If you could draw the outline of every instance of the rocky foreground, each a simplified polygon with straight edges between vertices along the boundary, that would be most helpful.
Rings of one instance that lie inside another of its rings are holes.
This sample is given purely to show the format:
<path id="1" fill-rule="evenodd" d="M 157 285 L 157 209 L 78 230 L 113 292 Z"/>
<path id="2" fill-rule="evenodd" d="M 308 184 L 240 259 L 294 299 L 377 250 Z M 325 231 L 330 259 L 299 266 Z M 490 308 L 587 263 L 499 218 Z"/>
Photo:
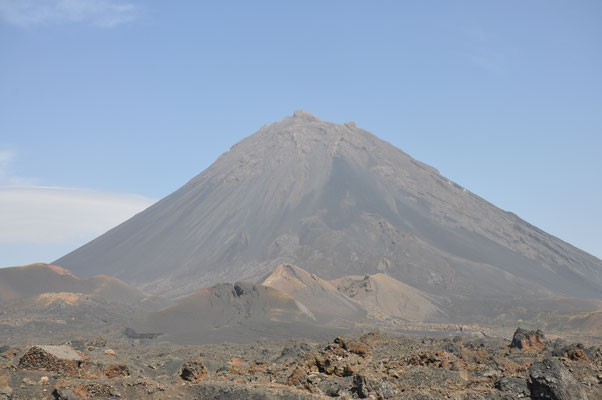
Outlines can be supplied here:
<path id="1" fill-rule="evenodd" d="M 512 339 L 456 337 L 452 338 L 424 338 L 413 336 L 392 337 L 375 331 L 357 338 L 338 337 L 330 342 L 318 343 L 300 340 L 271 343 L 176 346 L 163 342 L 155 345 L 152 339 L 134 339 L 111 343 L 102 338 L 75 340 L 63 345 L 30 345 L 19 347 L 0 346 L 0 399 L 311 399 L 335 398 L 408 399 L 602 399 L 602 350 L 600 346 L 547 340 L 541 332 L 518 329 Z"/>

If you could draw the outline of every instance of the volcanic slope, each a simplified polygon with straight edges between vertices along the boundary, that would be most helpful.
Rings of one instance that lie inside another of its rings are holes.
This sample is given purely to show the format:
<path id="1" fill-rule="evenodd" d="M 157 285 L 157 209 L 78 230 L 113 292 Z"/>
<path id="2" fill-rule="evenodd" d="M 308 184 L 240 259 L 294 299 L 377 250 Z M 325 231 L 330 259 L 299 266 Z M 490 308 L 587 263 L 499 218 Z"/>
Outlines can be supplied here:
<path id="1" fill-rule="evenodd" d="M 384 274 L 380 273 L 374 275 L 358 276 L 349 276 L 336 279 L 332 283 L 340 291 L 363 306 L 368 312 L 370 318 L 398 318 L 410 321 L 437 321 L 446 319 L 445 313 L 425 293 L 418 290 Z"/>
<path id="2" fill-rule="evenodd" d="M 365 318 L 367 313 L 359 304 L 348 298 L 329 282 L 322 279 L 296 266 L 285 264 L 281 264 L 274 269 L 271 274 L 264 279 L 260 281 L 261 284 L 267 286 L 277 289 L 289 295 L 307 307 L 319 321 L 330 321 L 338 319 L 353 321 L 360 319 Z"/>
<path id="3" fill-rule="evenodd" d="M 335 279 L 343 276 L 384 273 L 424 292 L 478 299 L 559 295 L 602 298 L 602 261 L 502 210 L 441 175 L 436 169 L 415 160 L 397 148 L 350 122 L 341 125 L 323 121 L 303 110 L 267 126 L 233 146 L 204 171 L 178 190 L 112 230 L 55 262 L 83 276 L 101 273 L 114 276 L 145 290 L 177 298 L 217 283 L 260 279 L 282 262 L 296 265 L 325 279 Z"/>

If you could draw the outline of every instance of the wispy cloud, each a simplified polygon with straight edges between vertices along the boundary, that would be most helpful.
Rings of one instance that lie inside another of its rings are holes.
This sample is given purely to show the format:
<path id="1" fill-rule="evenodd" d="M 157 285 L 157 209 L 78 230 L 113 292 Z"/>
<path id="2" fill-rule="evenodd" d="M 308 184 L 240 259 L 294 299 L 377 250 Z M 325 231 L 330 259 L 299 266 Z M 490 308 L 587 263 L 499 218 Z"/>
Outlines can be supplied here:
<path id="1" fill-rule="evenodd" d="M 7 23 L 21 27 L 29 27 L 39 25 L 74 23 L 85 23 L 95 26 L 108 28 L 131 22 L 138 18 L 141 12 L 140 7 L 132 3 L 116 0 L 0 0 L 0 17 Z"/>
<path id="2" fill-rule="evenodd" d="M 151 205 L 155 200 L 132 194 L 102 192 L 84 189 L 36 186 L 32 183 L 36 180 L 17 176 L 13 172 L 16 152 L 11 150 L 0 150 L 0 266 L 18 265 L 38 261 L 50 261 L 83 244 L 131 217 Z"/>
<path id="3" fill-rule="evenodd" d="M 59 244 L 76 240 L 89 240 L 122 222 L 151 205 L 155 201 L 138 195 L 100 192 L 82 189 L 42 187 L 0 187 L 0 245 L 23 242 L 42 245 L 52 243 Z"/>

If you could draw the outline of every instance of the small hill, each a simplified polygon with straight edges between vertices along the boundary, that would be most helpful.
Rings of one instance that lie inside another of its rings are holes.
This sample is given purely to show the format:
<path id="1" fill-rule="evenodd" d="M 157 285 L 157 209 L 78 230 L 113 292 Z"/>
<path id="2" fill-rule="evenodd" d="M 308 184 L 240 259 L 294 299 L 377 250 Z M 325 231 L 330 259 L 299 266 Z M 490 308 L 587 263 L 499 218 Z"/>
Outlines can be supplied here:
<path id="1" fill-rule="evenodd" d="M 376 318 L 399 318 L 410 321 L 436 321 L 444 319 L 444 314 L 428 295 L 421 291 L 382 273 L 373 275 L 357 276 L 348 276 L 330 281 L 340 291 L 363 306 L 368 312 L 369 317 Z"/>
<path id="2" fill-rule="evenodd" d="M 79 278 L 66 269 L 58 266 L 40 263 L 25 266 L 5 268 L 0 269 L 0 303 L 8 301 L 37 296 L 44 294 L 65 292 L 70 293 L 80 293 L 93 296 L 113 303 L 124 304 L 142 304 L 151 300 L 149 296 L 142 292 L 115 278 L 99 275 L 84 279 Z"/>
<path id="3" fill-rule="evenodd" d="M 363 319 L 366 315 L 366 311 L 356 302 L 348 298 L 329 282 L 318 277 L 296 266 L 288 264 L 281 264 L 274 269 L 267 277 L 260 281 L 261 284 L 267 286 L 277 289 L 289 295 L 310 309 L 319 321 L 327 321 L 335 319 L 352 320 Z"/>
<path id="4" fill-rule="evenodd" d="M 109 301 L 86 294 L 70 292 L 47 292 L 35 296 L 23 297 L 8 301 L 0 302 L 0 335 L 5 341 L 18 340 L 25 341 L 42 339 L 50 343 L 54 341 L 63 341 L 74 338 L 97 335 L 113 330 L 117 326 L 126 323 L 140 309 L 127 305 Z"/>
<path id="5" fill-rule="evenodd" d="M 255 341 L 261 339 L 281 339 L 295 337 L 318 337 L 322 334 L 332 334 L 334 331 L 320 328 L 311 312 L 303 305 L 290 296 L 276 289 L 266 286 L 249 283 L 237 283 L 233 284 L 221 284 L 201 290 L 173 305 L 148 314 L 140 320 L 131 322 L 131 327 L 138 332 L 162 333 L 162 337 L 173 342 L 185 344 L 220 343 L 225 341 L 242 343 Z"/>

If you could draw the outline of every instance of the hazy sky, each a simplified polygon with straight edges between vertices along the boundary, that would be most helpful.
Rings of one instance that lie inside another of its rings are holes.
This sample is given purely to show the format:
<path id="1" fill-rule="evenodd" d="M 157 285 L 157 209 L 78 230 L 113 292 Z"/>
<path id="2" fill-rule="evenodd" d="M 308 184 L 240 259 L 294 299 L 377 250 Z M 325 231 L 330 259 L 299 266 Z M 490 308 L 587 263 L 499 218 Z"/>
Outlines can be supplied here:
<path id="1" fill-rule="evenodd" d="M 266 123 L 276 122 L 297 109 L 306 109 L 321 118 L 340 123 L 351 120 L 415 157 L 439 169 L 443 174 L 500 207 L 602 258 L 602 3 L 598 1 L 244 1 L 237 2 L 102 0 L 0 0 L 0 266 L 53 260 L 166 195 L 209 166 L 222 152 Z"/>

